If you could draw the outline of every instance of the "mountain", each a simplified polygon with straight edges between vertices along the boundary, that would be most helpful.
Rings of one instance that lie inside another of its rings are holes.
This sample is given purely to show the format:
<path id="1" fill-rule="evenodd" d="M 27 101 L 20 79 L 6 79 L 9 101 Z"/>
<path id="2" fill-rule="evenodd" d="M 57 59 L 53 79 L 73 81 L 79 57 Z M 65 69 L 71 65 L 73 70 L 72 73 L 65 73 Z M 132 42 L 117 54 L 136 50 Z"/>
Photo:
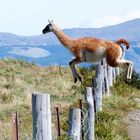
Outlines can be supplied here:
<path id="1" fill-rule="evenodd" d="M 136 19 L 134 20 L 129 21 L 119 24 L 110 26 L 99 28 L 80 28 L 64 29 L 64 32 L 70 36 L 72 37 L 76 37 L 76 38 L 88 36 L 100 38 L 114 40 L 116 40 L 120 38 L 124 38 L 130 41 L 140 41 L 140 19 Z M 0 46 L 4 46 L 19 45 L 44 45 L 42 44 L 50 45 L 59 45 L 60 43 L 52 33 L 46 34 L 46 35 L 28 36 L 21 36 L 9 33 L 0 33 Z"/>
<path id="2" fill-rule="evenodd" d="M 35 36 L 25 36 L 17 35 L 9 33 L 0 33 L 0 58 L 4 58 L 11 57 L 20 59 L 24 59 L 28 61 L 33 62 L 39 65 L 44 66 L 54 64 L 64 65 L 68 65 L 68 62 L 72 59 L 72 55 L 63 47 L 62 46 L 55 36 L 55 35 L 51 33 L 44 35 L 43 34 Z M 130 41 L 132 48 L 127 51 L 126 52 L 126 58 L 133 61 L 135 69 L 140 73 L 140 46 L 139 48 L 140 40 L 140 19 L 137 19 L 129 21 L 116 25 L 115 25 L 99 28 L 82 28 L 64 29 L 64 32 L 70 36 L 76 38 L 88 36 L 106 39 L 112 40 L 116 40 L 120 38 L 124 38 Z"/>

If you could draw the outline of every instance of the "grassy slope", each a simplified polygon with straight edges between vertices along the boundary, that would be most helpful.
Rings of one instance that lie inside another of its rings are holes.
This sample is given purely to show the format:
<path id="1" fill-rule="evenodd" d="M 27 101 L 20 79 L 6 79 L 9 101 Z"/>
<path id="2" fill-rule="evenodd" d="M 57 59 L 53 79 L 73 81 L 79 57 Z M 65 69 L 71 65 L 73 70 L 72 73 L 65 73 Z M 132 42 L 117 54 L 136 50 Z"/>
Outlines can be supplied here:
<path id="1" fill-rule="evenodd" d="M 32 133 L 31 98 L 31 94 L 34 92 L 43 92 L 51 94 L 51 104 L 53 114 L 52 115 L 53 124 L 53 128 L 55 128 L 55 112 L 54 107 L 58 105 L 60 108 L 60 113 L 62 133 L 65 134 L 67 130 L 68 124 L 68 115 L 69 107 L 77 106 L 79 98 L 84 98 L 83 92 L 84 88 L 79 84 L 73 84 L 73 79 L 71 75 L 71 72 L 69 68 L 51 67 L 42 68 L 22 61 L 14 60 L 0 60 L 0 121 L 0 140 L 11 139 L 11 122 L 11 113 L 14 111 L 18 111 L 20 120 L 20 135 L 20 139 L 32 139 Z M 122 118 L 126 112 L 137 107 L 132 99 L 139 96 L 140 91 L 135 88 L 128 85 L 123 82 L 118 80 L 115 84 L 111 91 L 113 96 L 104 99 L 104 107 L 103 112 L 99 113 L 96 125 L 96 134 L 99 139 L 106 140 L 123 140 L 128 139 L 126 131 L 124 126 L 122 122 Z M 85 85 L 89 86 L 92 76 L 94 73 L 89 70 L 85 69 L 80 69 L 81 72 L 85 80 Z M 64 137 L 59 139 L 64 140 Z M 55 134 L 55 129 L 53 131 Z"/>

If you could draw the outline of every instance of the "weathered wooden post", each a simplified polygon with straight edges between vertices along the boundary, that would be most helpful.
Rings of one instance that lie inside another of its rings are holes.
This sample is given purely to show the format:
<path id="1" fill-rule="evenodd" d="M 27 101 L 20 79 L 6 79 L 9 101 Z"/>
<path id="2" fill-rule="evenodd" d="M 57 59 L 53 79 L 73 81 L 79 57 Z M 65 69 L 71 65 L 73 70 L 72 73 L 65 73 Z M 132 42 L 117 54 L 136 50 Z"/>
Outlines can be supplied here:
<path id="1" fill-rule="evenodd" d="M 80 138 L 81 134 L 80 136 L 81 128 L 81 110 L 78 108 L 74 108 L 76 109 L 70 109 L 69 122 L 69 126 L 68 135 L 71 139 L 72 137 L 72 140 L 80 140 Z"/>
<path id="2" fill-rule="evenodd" d="M 84 140 L 84 136 L 83 123 L 84 125 L 83 120 L 84 116 L 83 113 L 82 100 L 83 99 L 79 99 L 79 107 L 81 110 L 81 140 Z"/>
<path id="3" fill-rule="evenodd" d="M 111 88 L 113 85 L 112 72 L 112 67 L 108 65 L 107 66 L 107 74 L 109 85 Z"/>
<path id="4" fill-rule="evenodd" d="M 33 125 L 33 140 L 52 140 L 52 136 L 51 123 L 51 118 L 50 101 L 50 95 L 48 94 L 43 94 L 35 93 L 33 94 L 32 95 L 32 109 Z"/>
<path id="5" fill-rule="evenodd" d="M 94 135 L 95 133 L 94 130 L 95 132 L 94 127 L 95 116 L 94 112 L 95 114 L 94 109 L 94 105 L 93 96 L 93 92 L 91 87 L 86 87 L 85 97 L 87 109 L 86 124 L 86 130 L 85 134 L 86 140 L 94 140 Z"/>
<path id="6" fill-rule="evenodd" d="M 102 82 L 102 96 L 106 95 L 105 94 L 105 77 L 104 73 L 105 67 L 105 61 L 104 60 L 106 59 L 104 59 L 98 64 L 101 64 L 103 68 L 103 75 L 102 79 L 103 77 Z"/>
<path id="7" fill-rule="evenodd" d="M 117 67 L 115 68 L 116 76 L 119 76 L 120 75 L 120 71 L 119 67 Z"/>
<path id="8" fill-rule="evenodd" d="M 96 70 L 96 77 L 94 83 L 94 93 L 96 105 L 96 111 L 102 111 L 102 86 L 104 74 L 102 73 L 104 73 L 103 70 L 103 66 L 100 64 L 98 64 Z"/>
<path id="9" fill-rule="evenodd" d="M 104 71 L 103 69 L 104 73 L 104 79 L 103 80 L 105 81 L 103 81 L 105 93 L 106 96 L 109 96 L 110 94 L 109 85 L 107 71 L 107 64 L 106 59 L 103 59 L 103 67 Z"/>
<path id="10" fill-rule="evenodd" d="M 12 140 L 18 140 L 18 117 L 16 116 L 18 116 L 16 111 L 15 113 L 14 111 L 14 113 L 12 113 Z"/>
<path id="11" fill-rule="evenodd" d="M 115 68 L 112 68 L 112 70 L 113 74 L 112 72 L 113 77 L 113 81 L 115 84 L 116 80 L 116 73 Z"/>

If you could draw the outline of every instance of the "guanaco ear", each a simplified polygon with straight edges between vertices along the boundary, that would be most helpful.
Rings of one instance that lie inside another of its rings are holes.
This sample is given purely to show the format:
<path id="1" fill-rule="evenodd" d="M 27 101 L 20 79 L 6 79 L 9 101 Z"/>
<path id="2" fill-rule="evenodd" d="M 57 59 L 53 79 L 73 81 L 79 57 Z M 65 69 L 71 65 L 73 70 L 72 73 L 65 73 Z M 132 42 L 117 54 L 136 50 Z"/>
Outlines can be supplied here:
<path id="1" fill-rule="evenodd" d="M 51 24 L 51 21 L 48 19 L 49 24 Z"/>
<path id="2" fill-rule="evenodd" d="M 49 24 L 52 24 L 52 26 L 54 22 L 53 21 L 53 20 L 48 20 Z"/>

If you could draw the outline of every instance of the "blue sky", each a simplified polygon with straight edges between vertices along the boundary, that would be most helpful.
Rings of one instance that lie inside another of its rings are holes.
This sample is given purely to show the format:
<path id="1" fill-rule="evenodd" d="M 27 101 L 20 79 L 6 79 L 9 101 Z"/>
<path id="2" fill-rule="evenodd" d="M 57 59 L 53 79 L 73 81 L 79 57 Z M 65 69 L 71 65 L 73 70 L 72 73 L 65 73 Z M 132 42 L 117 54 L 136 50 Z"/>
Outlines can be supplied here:
<path id="1" fill-rule="evenodd" d="M 45 27 L 48 22 L 48 19 L 52 19 L 62 28 L 86 27 L 99 27 L 116 24 L 119 23 L 136 18 L 140 18 L 140 0 L 1 0 L 0 3 L 0 32 L 8 32 L 23 35 L 36 35 L 41 34 L 41 30 Z"/>

